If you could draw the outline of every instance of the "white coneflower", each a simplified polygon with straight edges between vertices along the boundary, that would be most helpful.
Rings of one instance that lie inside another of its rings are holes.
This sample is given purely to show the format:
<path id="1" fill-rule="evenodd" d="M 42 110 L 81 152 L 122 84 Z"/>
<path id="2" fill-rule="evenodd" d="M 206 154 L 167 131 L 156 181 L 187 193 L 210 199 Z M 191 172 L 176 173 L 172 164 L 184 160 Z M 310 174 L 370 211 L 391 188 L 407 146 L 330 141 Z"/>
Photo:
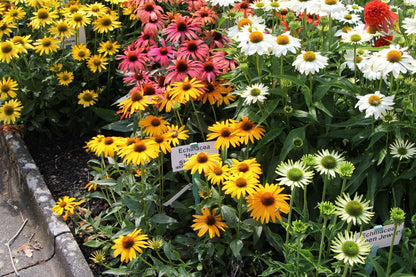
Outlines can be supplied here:
<path id="1" fill-rule="evenodd" d="M 363 25 L 360 25 L 345 33 L 342 33 L 342 40 L 343 42 L 356 45 L 365 43 L 371 40 L 373 36 L 373 35 L 370 34 L 365 30 Z"/>
<path id="2" fill-rule="evenodd" d="M 344 235 L 341 231 L 334 240 L 331 246 L 331 250 L 336 253 L 335 258 L 338 260 L 342 261 L 346 264 L 352 266 L 359 263 L 364 264 L 365 260 L 371 249 L 371 247 L 362 235 L 360 237 L 355 233 L 345 231 Z"/>
<path id="3" fill-rule="evenodd" d="M 285 1 L 285 5 L 286 4 L 288 9 L 298 14 L 302 13 L 309 14 L 318 14 L 320 10 L 320 1 L 318 0 L 294 0 L 290 1 Z"/>
<path id="4" fill-rule="evenodd" d="M 363 77 L 367 79 L 372 81 L 375 80 L 381 80 L 379 79 L 386 77 L 383 74 L 382 68 L 378 65 L 382 64 L 383 60 L 379 54 L 378 56 L 378 52 L 377 52 L 367 56 L 369 57 L 363 61 L 363 66 L 361 70 L 363 74 Z"/>
<path id="5" fill-rule="evenodd" d="M 320 6 L 319 15 L 322 16 L 326 16 L 330 15 L 333 17 L 343 13 L 347 10 L 346 9 L 342 2 L 337 0 L 320 0 Z"/>
<path id="6" fill-rule="evenodd" d="M 284 56 L 289 52 L 296 53 L 297 51 L 301 46 L 300 39 L 291 36 L 289 31 L 286 32 L 277 36 L 274 45 L 273 43 L 272 54 L 278 57 Z"/>
<path id="7" fill-rule="evenodd" d="M 344 25 L 347 24 L 351 26 L 355 26 L 363 23 L 360 16 L 359 15 L 347 10 L 343 11 L 345 12 L 335 14 L 333 17 L 334 19 L 338 21 Z"/>
<path id="8" fill-rule="evenodd" d="M 405 29 L 405 33 L 409 35 L 414 34 L 416 34 L 416 18 L 405 18 L 402 23 L 403 23 L 402 27 Z"/>
<path id="9" fill-rule="evenodd" d="M 275 39 L 272 35 L 265 32 L 264 31 L 265 28 L 255 28 L 252 26 L 245 26 L 240 33 L 236 40 L 240 42 L 237 48 L 241 48 L 241 52 L 248 56 L 256 54 L 261 55 L 269 53 L 273 46 Z"/>
<path id="10" fill-rule="evenodd" d="M 298 55 L 296 59 L 292 64 L 300 73 L 308 75 L 309 73 L 313 74 L 318 72 L 326 66 L 328 65 L 328 58 L 324 56 L 322 56 L 319 52 L 307 51 L 301 51 L 303 52 L 299 55 Z"/>
<path id="11" fill-rule="evenodd" d="M 365 66 L 365 60 L 367 59 L 366 50 L 359 49 L 355 54 L 355 58 L 354 55 L 354 51 L 352 50 L 346 50 L 345 54 L 344 55 L 345 62 L 341 64 L 341 69 L 343 69 L 347 67 L 351 70 L 355 70 L 356 65 L 358 69 L 362 71 Z"/>
<path id="12" fill-rule="evenodd" d="M 407 73 L 408 71 L 414 73 L 416 70 L 416 63 L 412 56 L 406 52 L 407 48 L 408 47 L 400 48 L 400 45 L 390 45 L 388 49 L 384 49 L 379 52 L 380 58 L 383 62 L 380 64 L 381 70 L 386 77 L 391 71 L 396 79 L 400 73 Z"/>
<path id="13" fill-rule="evenodd" d="M 236 20 L 237 24 L 231 27 L 227 30 L 227 34 L 229 38 L 234 40 L 238 39 L 238 38 L 242 31 L 245 26 L 251 26 L 257 29 L 258 30 L 264 31 L 265 27 L 263 18 L 254 15 L 250 15 L 247 17 L 241 17 Z"/>
<path id="14" fill-rule="evenodd" d="M 210 2 L 212 6 L 214 6 L 218 5 L 222 7 L 226 7 L 235 3 L 234 0 L 208 0 L 208 2 Z"/>
<path id="15" fill-rule="evenodd" d="M 370 201 L 369 200 L 365 201 L 362 201 L 363 195 L 358 196 L 356 193 L 353 199 L 347 194 L 345 193 L 341 196 L 340 194 L 337 198 L 335 202 L 336 208 L 335 214 L 341 217 L 340 218 L 348 223 L 352 222 L 351 223 L 355 225 L 359 225 L 368 223 L 374 215 L 374 212 L 371 212 L 372 206 L 369 205 Z"/>
<path id="16" fill-rule="evenodd" d="M 392 155 L 400 160 L 405 159 L 409 159 L 413 157 L 416 153 L 416 150 L 415 143 L 410 143 L 409 141 L 401 139 L 402 138 L 397 138 L 390 146 L 389 148 Z"/>
<path id="17" fill-rule="evenodd" d="M 356 96 L 359 100 L 355 106 L 359 108 L 360 112 L 365 110 L 366 114 L 365 117 L 369 117 L 374 115 L 374 118 L 377 119 L 381 117 L 386 111 L 393 109 L 394 101 L 394 96 L 386 96 L 382 94 L 378 91 L 373 94 L 367 94 L 363 96 Z"/>
<path id="18" fill-rule="evenodd" d="M 315 155 L 316 159 L 315 169 L 322 175 L 325 174 L 331 177 L 335 177 L 338 171 L 338 167 L 339 165 L 344 159 L 341 155 L 335 151 L 329 152 L 330 151 L 326 149 L 320 151 Z"/>
<path id="19" fill-rule="evenodd" d="M 358 5 L 359 4 L 348 4 L 347 6 L 346 4 L 346 9 L 349 11 L 353 13 L 356 13 L 361 14 L 364 10 L 364 8 L 363 7 Z"/>
<path id="20" fill-rule="evenodd" d="M 276 173 L 282 177 L 276 179 L 280 182 L 280 185 L 286 185 L 292 187 L 294 186 L 302 188 L 306 185 L 310 183 L 313 177 L 314 173 L 308 170 L 307 166 L 301 161 L 294 162 L 290 159 L 287 163 L 283 162 L 276 168 Z"/>
<path id="21" fill-rule="evenodd" d="M 244 101 L 244 105 L 249 105 L 253 104 L 257 102 L 263 103 L 266 99 L 266 97 L 268 93 L 269 88 L 261 83 L 258 83 L 247 87 L 240 96 L 245 99 Z"/>

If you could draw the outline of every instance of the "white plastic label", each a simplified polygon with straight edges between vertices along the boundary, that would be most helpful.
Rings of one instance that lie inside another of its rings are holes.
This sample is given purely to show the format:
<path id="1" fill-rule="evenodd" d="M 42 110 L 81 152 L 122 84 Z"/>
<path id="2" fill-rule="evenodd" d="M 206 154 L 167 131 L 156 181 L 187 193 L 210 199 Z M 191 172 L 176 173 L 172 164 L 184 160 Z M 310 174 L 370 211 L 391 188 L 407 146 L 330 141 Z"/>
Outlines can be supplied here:
<path id="1" fill-rule="evenodd" d="M 390 224 L 390 225 L 383 226 L 382 230 L 378 231 L 377 231 L 373 229 L 367 230 L 362 232 L 362 234 L 369 244 L 373 246 L 377 246 L 380 248 L 386 247 L 390 247 L 392 241 L 394 229 L 394 224 Z M 404 227 L 404 223 L 397 227 L 396 234 L 394 242 L 394 245 L 396 245 L 400 242 L 402 234 Z"/>
<path id="2" fill-rule="evenodd" d="M 195 154 L 201 152 L 206 152 L 209 154 L 218 153 L 218 149 L 214 148 L 215 142 L 216 141 L 213 141 L 209 142 L 204 142 L 191 144 L 183 146 L 180 146 L 172 148 L 171 153 L 171 160 L 172 168 L 173 172 L 175 172 L 183 170 L 183 166 L 187 159 L 188 159 Z"/>

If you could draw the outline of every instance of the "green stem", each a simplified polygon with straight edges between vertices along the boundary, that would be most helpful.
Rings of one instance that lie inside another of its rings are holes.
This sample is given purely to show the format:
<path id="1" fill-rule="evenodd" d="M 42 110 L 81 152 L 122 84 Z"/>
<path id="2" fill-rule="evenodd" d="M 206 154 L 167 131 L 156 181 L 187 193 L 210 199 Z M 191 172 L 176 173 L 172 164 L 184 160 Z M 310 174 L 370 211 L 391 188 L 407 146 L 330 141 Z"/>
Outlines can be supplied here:
<path id="1" fill-rule="evenodd" d="M 355 43 L 353 45 L 353 54 L 354 70 L 354 80 L 356 84 L 357 82 L 357 69 L 356 54 L 357 47 Z"/>
<path id="2" fill-rule="evenodd" d="M 175 108 L 174 110 L 178 120 L 179 120 L 180 126 L 183 126 L 183 123 L 178 109 Z"/>
<path id="3" fill-rule="evenodd" d="M 163 206 L 164 188 L 164 181 L 163 164 L 163 155 L 164 154 L 160 153 L 159 166 L 159 175 L 161 179 L 160 182 L 160 213 L 164 212 L 163 211 Z"/>
<path id="4" fill-rule="evenodd" d="M 321 262 L 321 258 L 324 244 L 326 229 L 327 221 L 328 219 L 325 215 L 322 230 L 320 245 L 318 257 L 318 262 L 317 266 L 319 267 Z"/>
<path id="5" fill-rule="evenodd" d="M 238 218 L 237 229 L 236 238 L 239 239 L 240 237 L 240 230 L 241 222 L 242 206 L 243 199 L 242 196 L 239 200 L 238 198 Z"/>
<path id="6" fill-rule="evenodd" d="M 413 268 L 415 265 L 416 249 L 416 244 L 415 244 L 413 249 L 413 253 L 411 259 L 409 272 L 412 272 Z"/>
<path id="7" fill-rule="evenodd" d="M 393 93 L 394 81 L 394 76 L 391 72 L 390 81 L 390 95 L 394 94 Z"/>
<path id="8" fill-rule="evenodd" d="M 144 263 L 150 267 L 156 272 L 158 272 L 158 270 L 151 264 L 144 259 L 140 253 L 138 256 Z"/>
<path id="9" fill-rule="evenodd" d="M 308 220 L 309 216 L 308 215 L 307 197 L 307 185 L 305 185 L 304 190 L 304 199 L 303 214 L 305 220 Z"/>
<path id="10" fill-rule="evenodd" d="M 259 82 L 261 82 L 261 74 L 260 59 L 260 55 L 258 54 L 256 54 L 256 63 L 258 74 Z"/>
<path id="11" fill-rule="evenodd" d="M 396 222 L 394 225 L 394 229 L 392 239 L 390 246 L 389 254 L 388 259 L 388 263 L 386 271 L 386 277 L 389 277 L 390 275 L 391 267 L 391 263 L 393 251 L 394 243 L 396 235 L 398 225 Z"/>
<path id="12" fill-rule="evenodd" d="M 199 118 L 195 105 L 193 100 L 191 97 L 191 103 L 195 113 L 195 115 L 197 119 L 198 124 L 202 137 L 202 138 L 205 142 L 205 138 L 203 130 L 202 125 Z"/>
<path id="13" fill-rule="evenodd" d="M 338 194 L 342 196 L 343 192 L 344 192 L 347 180 L 347 178 L 343 178 L 343 181 L 340 193 L 341 194 Z"/>
<path id="14" fill-rule="evenodd" d="M 324 202 L 325 201 L 325 197 L 327 185 L 329 178 L 329 174 L 326 174 L 324 178 L 324 183 L 322 193 L 322 198 L 321 202 Z"/>
<path id="15" fill-rule="evenodd" d="M 299 263 L 300 256 L 301 242 L 301 237 L 300 234 L 297 238 L 297 252 L 296 261 L 297 275 L 299 275 L 300 264 Z"/>
<path id="16" fill-rule="evenodd" d="M 286 245 L 289 241 L 289 230 L 291 226 L 292 213 L 293 207 L 293 203 L 295 195 L 296 190 L 296 186 L 292 186 L 292 189 L 290 201 L 290 207 L 288 217 L 288 219 L 286 231 L 286 238 L 285 243 Z"/>
<path id="17" fill-rule="evenodd" d="M 344 269 L 342 277 L 346 277 L 347 276 L 348 268 L 348 263 L 346 263 L 344 267 Z"/>

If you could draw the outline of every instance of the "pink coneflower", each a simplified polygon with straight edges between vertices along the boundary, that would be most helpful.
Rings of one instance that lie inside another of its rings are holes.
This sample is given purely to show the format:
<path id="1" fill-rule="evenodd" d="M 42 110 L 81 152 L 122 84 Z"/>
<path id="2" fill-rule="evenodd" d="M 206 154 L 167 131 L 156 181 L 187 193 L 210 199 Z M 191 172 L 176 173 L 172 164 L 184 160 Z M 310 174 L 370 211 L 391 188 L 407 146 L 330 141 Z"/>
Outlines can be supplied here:
<path id="1" fill-rule="evenodd" d="M 226 44 L 230 43 L 232 40 L 225 35 L 217 31 L 213 30 L 205 30 L 204 32 L 205 36 L 204 41 L 206 41 L 211 49 L 216 48 L 225 48 L 226 46 Z"/>
<path id="2" fill-rule="evenodd" d="M 138 37 L 134 44 L 136 48 L 149 47 L 153 47 L 157 46 L 157 44 L 155 40 L 153 38 L 155 34 L 150 33 L 145 31 L 143 31 Z"/>
<path id="3" fill-rule="evenodd" d="M 209 53 L 209 47 L 201 40 L 191 40 L 181 44 L 178 49 L 178 58 L 191 58 L 197 60 L 202 60 L 200 61 L 206 60 L 207 57 Z"/>
<path id="4" fill-rule="evenodd" d="M 236 61 L 231 58 L 227 57 L 227 52 L 223 51 L 215 51 L 212 56 L 211 59 L 214 64 L 223 72 L 221 73 L 225 73 L 236 68 L 238 66 L 237 65 Z"/>
<path id="5" fill-rule="evenodd" d="M 201 72 L 202 74 L 200 78 L 201 80 L 205 80 L 209 82 L 214 82 L 216 78 L 216 76 L 220 75 L 221 73 L 218 69 L 216 65 L 211 61 L 207 61 L 203 63 Z"/>
<path id="6" fill-rule="evenodd" d="M 165 34 L 167 35 L 167 41 L 176 42 L 180 41 L 178 40 L 184 41 L 185 39 L 186 38 L 190 40 L 197 39 L 198 37 L 197 32 L 198 34 L 201 30 L 193 20 L 187 17 L 182 17 L 181 19 L 177 20 L 176 21 L 169 24 L 165 30 Z"/>
<path id="7" fill-rule="evenodd" d="M 207 2 L 204 0 L 189 0 L 187 1 L 188 5 L 188 10 L 190 11 L 194 11 L 198 10 L 202 7 L 207 6 Z"/>
<path id="8" fill-rule="evenodd" d="M 156 35 L 160 31 L 165 27 L 165 21 L 160 17 L 159 17 L 154 20 L 150 20 L 146 23 L 142 24 L 144 32 L 152 36 Z"/>
<path id="9" fill-rule="evenodd" d="M 174 58 L 176 52 L 172 46 L 167 46 L 166 47 L 165 42 L 162 38 L 161 42 L 162 46 L 157 48 L 152 48 L 148 53 L 149 56 L 152 57 L 152 61 L 156 63 L 158 63 L 163 67 L 168 65 L 169 64 L 169 60 Z"/>
<path id="10" fill-rule="evenodd" d="M 217 19 L 218 19 L 218 16 L 216 12 L 207 6 L 203 6 L 196 11 L 190 14 L 204 27 L 206 26 L 204 25 L 210 23 L 215 24 Z"/>
<path id="11" fill-rule="evenodd" d="M 151 20 L 155 20 L 161 16 L 163 12 L 163 11 L 162 7 L 157 5 L 152 1 L 151 0 L 143 3 L 139 5 L 137 9 L 135 11 L 137 18 L 141 20 L 144 23 L 148 22 Z"/>
<path id="12" fill-rule="evenodd" d="M 185 80 L 186 77 L 190 76 L 191 78 L 195 78 L 199 77 L 202 64 L 200 61 L 192 61 L 184 59 L 182 59 L 172 60 L 173 64 L 167 67 L 169 72 L 165 80 L 165 84 L 169 84 L 171 81 L 176 82 Z"/>
<path id="13" fill-rule="evenodd" d="M 122 60 L 119 65 L 118 68 L 124 72 L 129 71 L 133 72 L 137 72 L 145 69 L 145 64 L 147 60 L 147 56 L 146 55 L 142 53 L 142 49 L 138 48 L 137 49 L 131 46 L 127 46 L 124 51 L 124 55 L 117 55 L 117 60 Z"/>
<path id="14" fill-rule="evenodd" d="M 151 81 L 141 85 L 141 89 L 144 97 L 148 97 L 149 101 L 152 101 L 153 103 L 153 104 L 157 102 L 159 98 L 162 98 L 163 96 L 163 90 L 158 87 L 157 83 Z"/>
<path id="15" fill-rule="evenodd" d="M 140 71 L 136 72 L 129 72 L 125 74 L 124 73 L 123 82 L 127 84 L 127 85 L 131 85 L 133 84 L 137 86 L 141 86 L 140 85 L 145 83 L 146 82 L 150 82 L 149 76 L 147 75 L 147 71 Z"/>
<path id="16" fill-rule="evenodd" d="M 247 17 L 249 15 L 253 15 L 255 14 L 253 10 L 250 6 L 250 2 L 248 1 L 243 1 L 239 3 L 235 3 L 233 8 L 232 9 L 233 12 L 237 12 L 242 11 L 244 13 L 244 17 Z"/>

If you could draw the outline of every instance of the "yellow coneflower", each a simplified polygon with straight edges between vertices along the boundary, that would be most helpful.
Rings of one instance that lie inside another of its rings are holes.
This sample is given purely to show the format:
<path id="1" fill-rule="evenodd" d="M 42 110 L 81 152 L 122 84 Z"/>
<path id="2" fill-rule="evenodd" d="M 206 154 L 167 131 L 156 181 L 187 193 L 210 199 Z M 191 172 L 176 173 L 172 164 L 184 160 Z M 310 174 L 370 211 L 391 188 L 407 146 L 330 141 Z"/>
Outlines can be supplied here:
<path id="1" fill-rule="evenodd" d="M 32 43 L 31 45 L 32 41 L 30 38 L 31 36 L 29 35 L 25 35 L 27 36 L 14 36 L 11 40 L 11 41 L 15 46 L 18 54 L 21 53 L 27 53 L 27 50 L 30 49 L 30 50 L 35 48 L 33 47 Z"/>
<path id="2" fill-rule="evenodd" d="M 52 213 L 53 212 L 60 216 L 61 215 L 65 212 L 64 216 L 63 217 L 64 220 L 67 220 L 68 216 L 75 213 L 75 208 L 85 202 L 85 200 L 78 201 L 74 201 L 77 199 L 72 197 L 64 196 L 63 198 L 59 198 L 55 205 L 52 209 Z"/>
<path id="3" fill-rule="evenodd" d="M 2 121 L 6 123 L 7 124 L 14 124 L 19 117 L 20 119 L 20 112 L 23 107 L 21 102 L 15 99 L 11 99 L 13 100 L 6 101 L 1 107 L 0 105 L 0 121 Z"/>
<path id="4" fill-rule="evenodd" d="M 90 20 L 87 16 L 80 12 L 75 12 L 70 15 L 67 20 L 68 20 L 68 24 L 73 28 L 77 30 L 82 26 L 87 26 L 90 22 Z"/>
<path id="5" fill-rule="evenodd" d="M 224 150 L 225 148 L 229 148 L 230 146 L 237 147 L 240 143 L 240 134 L 239 129 L 236 128 L 235 121 L 231 119 L 220 122 L 216 122 L 213 126 L 209 126 L 208 129 L 212 133 L 208 133 L 207 138 L 209 140 L 217 139 L 214 146 L 215 148 Z"/>
<path id="6" fill-rule="evenodd" d="M 224 164 L 224 166 L 222 161 L 221 161 L 215 165 L 211 170 L 205 173 L 207 177 L 208 181 L 209 181 L 214 185 L 219 185 L 225 182 L 229 178 L 230 174 L 230 170 L 228 164 Z"/>
<path id="7" fill-rule="evenodd" d="M 0 100 L 6 98 L 13 98 L 17 96 L 16 91 L 16 90 L 18 86 L 17 82 L 12 79 L 9 77 L 6 79 L 4 76 L 0 82 Z"/>
<path id="8" fill-rule="evenodd" d="M 29 24 L 33 29 L 37 29 L 41 27 L 45 27 L 46 25 L 50 25 L 54 23 L 58 16 L 56 11 L 52 11 L 44 7 L 43 7 L 38 9 L 38 10 L 34 12 L 34 16 L 32 16 Z"/>
<path id="9" fill-rule="evenodd" d="M 63 20 L 59 20 L 56 24 L 50 27 L 49 30 L 50 34 L 54 36 L 55 37 L 60 37 L 61 41 L 62 40 L 65 38 L 69 38 L 73 35 L 75 34 L 75 29 L 72 28 L 67 22 Z"/>
<path id="10" fill-rule="evenodd" d="M 204 93 L 202 97 L 202 102 L 205 103 L 207 102 L 205 101 L 209 101 L 210 105 L 214 105 L 215 104 L 222 100 L 221 87 L 220 82 L 216 81 L 218 82 L 206 83 Z"/>
<path id="11" fill-rule="evenodd" d="M 193 174 L 198 171 L 198 173 L 207 172 L 211 171 L 217 163 L 219 163 L 221 159 L 220 160 L 219 154 L 214 153 L 210 154 L 206 152 L 201 152 L 191 156 L 184 164 L 183 167 L 186 170 L 191 170 L 191 174 Z"/>
<path id="12" fill-rule="evenodd" d="M 230 171 L 232 174 L 245 173 L 252 174 L 257 177 L 262 174 L 262 172 L 261 165 L 257 162 L 256 158 L 251 158 L 253 159 L 248 159 L 241 161 L 232 158 L 233 164 L 230 165 Z"/>
<path id="13" fill-rule="evenodd" d="M 81 43 L 82 44 L 72 46 L 71 51 L 72 57 L 76 60 L 80 61 L 88 59 L 90 56 L 91 52 L 87 47 L 87 46 Z"/>
<path id="14" fill-rule="evenodd" d="M 188 101 L 191 99 L 195 99 L 202 95 L 204 91 L 200 90 L 205 86 L 201 83 L 202 82 L 194 78 L 190 80 L 187 76 L 183 82 L 176 82 L 172 84 L 169 91 L 172 98 L 176 98 L 179 102 L 183 103 Z"/>
<path id="15" fill-rule="evenodd" d="M 106 65 L 108 64 L 108 58 L 99 54 L 98 55 L 94 55 L 89 58 L 87 62 L 87 65 L 90 70 L 94 73 L 97 71 L 100 72 L 106 69 Z"/>
<path id="16" fill-rule="evenodd" d="M 163 119 L 163 117 L 153 116 L 154 115 L 149 115 L 144 118 L 140 120 L 138 124 L 142 128 L 144 133 L 149 136 L 153 136 L 162 134 L 167 132 L 168 128 L 169 122 Z"/>
<path id="17" fill-rule="evenodd" d="M 152 141 L 156 142 L 159 147 L 159 150 L 166 154 L 171 152 L 171 148 L 170 141 L 168 138 L 168 134 L 166 133 L 162 133 L 164 134 L 154 135 L 153 137 L 149 137 L 149 139 L 154 140 Z"/>
<path id="18" fill-rule="evenodd" d="M 239 199 L 246 196 L 254 193 L 256 188 L 259 183 L 258 179 L 252 174 L 243 173 L 239 172 L 241 173 L 235 175 L 231 175 L 227 181 L 225 181 L 222 189 L 225 191 L 225 194 L 231 194 L 231 197 Z"/>
<path id="19" fill-rule="evenodd" d="M 63 66 L 64 65 L 60 63 L 56 63 L 54 64 L 50 67 L 50 71 L 55 72 L 60 72 L 62 70 Z"/>
<path id="20" fill-rule="evenodd" d="M 84 108 L 94 105 L 96 103 L 98 96 L 98 95 L 95 91 L 91 90 L 85 90 L 79 94 L 78 95 L 78 100 L 79 98 L 78 104 L 83 105 Z"/>
<path id="21" fill-rule="evenodd" d="M 134 165 L 143 165 L 148 162 L 152 159 L 157 158 L 159 154 L 159 148 L 157 144 L 153 141 L 148 139 L 140 140 L 142 139 L 136 139 L 135 143 L 127 146 L 119 148 L 118 152 L 119 156 L 123 158 L 123 162 L 128 164 L 132 163 Z"/>
<path id="22" fill-rule="evenodd" d="M 201 210 L 202 214 L 203 215 L 194 215 L 192 216 L 196 218 L 193 220 L 194 224 L 190 226 L 194 229 L 192 230 L 198 231 L 198 236 L 201 237 L 206 233 L 208 232 L 210 237 L 210 238 L 214 238 L 216 236 L 220 237 L 220 230 L 225 231 L 225 228 L 229 228 L 228 227 L 223 221 L 223 219 L 221 215 L 216 215 L 216 209 L 213 209 L 213 210 L 212 214 L 211 212 L 208 208 L 204 208 Z"/>
<path id="23" fill-rule="evenodd" d="M 100 249 L 101 250 L 96 250 L 92 252 L 90 258 L 94 263 L 99 264 L 104 262 L 106 258 L 105 259 L 105 255 L 104 251 Z"/>
<path id="24" fill-rule="evenodd" d="M 18 51 L 16 46 L 10 41 L 5 41 L 0 43 L 0 61 L 3 62 L 10 63 L 11 59 L 14 58 L 18 58 Z"/>
<path id="25" fill-rule="evenodd" d="M 125 262 L 127 263 L 131 260 L 136 259 L 136 252 L 143 253 L 142 249 L 148 247 L 147 239 L 148 241 L 148 234 L 140 234 L 142 229 L 134 229 L 134 231 L 126 236 L 121 236 L 114 241 L 114 245 L 110 248 L 115 250 L 113 254 L 114 258 L 121 254 L 121 262 Z"/>
<path id="26" fill-rule="evenodd" d="M 100 144 L 104 143 L 105 136 L 100 134 L 90 139 L 87 143 L 86 141 L 86 146 L 83 147 L 86 148 L 86 151 L 92 152 L 96 154 L 98 157 L 97 153 L 97 149 L 98 149 Z"/>
<path id="27" fill-rule="evenodd" d="M 118 51 L 120 47 L 120 46 L 117 41 L 112 42 L 110 41 L 104 41 L 99 43 L 100 47 L 98 48 L 98 52 L 103 54 L 107 56 L 115 55 Z"/>
<path id="28" fill-rule="evenodd" d="M 136 87 L 130 91 L 130 97 L 124 100 L 117 105 L 120 107 L 123 117 L 126 116 L 130 117 L 133 113 L 140 110 L 142 111 L 146 109 L 152 102 L 149 98 L 144 96 L 142 90 Z"/>
<path id="29" fill-rule="evenodd" d="M 180 141 L 178 140 L 184 140 L 188 139 L 189 135 L 187 134 L 189 130 L 185 130 L 185 125 L 181 126 L 181 127 L 174 125 L 169 125 L 168 128 L 167 133 L 169 134 L 169 138 L 173 146 L 176 146 L 180 144 Z"/>
<path id="30" fill-rule="evenodd" d="M 178 97 L 174 97 L 172 96 L 170 91 L 170 87 L 168 87 L 168 89 L 164 92 L 163 93 L 163 97 L 160 97 L 159 100 L 159 111 L 163 111 L 164 110 L 168 113 L 172 111 L 173 108 L 180 105 L 181 103 L 181 102 Z"/>
<path id="31" fill-rule="evenodd" d="M 44 52 L 47 56 L 48 55 L 53 52 L 57 52 L 57 50 L 59 47 L 59 45 L 60 41 L 56 39 L 51 36 L 47 36 L 37 40 L 34 42 L 35 48 L 35 52 L 41 54 L 39 55 L 43 55 Z"/>
<path id="32" fill-rule="evenodd" d="M 57 76 L 60 84 L 66 86 L 67 86 L 73 81 L 74 77 L 72 72 L 64 71 L 59 73 L 58 72 Z"/>
<path id="33" fill-rule="evenodd" d="M 88 4 L 85 11 L 88 16 L 94 17 L 98 17 L 105 13 L 106 9 L 106 6 L 98 2 L 96 2 L 92 4 Z"/>
<path id="34" fill-rule="evenodd" d="M 240 142 L 246 144 L 250 141 L 252 142 L 250 143 L 254 143 L 254 139 L 259 140 L 261 139 L 265 132 L 265 130 L 262 125 L 257 125 L 253 122 L 247 117 L 242 117 L 240 122 L 236 123 L 236 128 L 239 129 L 241 137 L 240 138 Z"/>
<path id="35" fill-rule="evenodd" d="M 250 215 L 256 220 L 260 220 L 263 225 L 264 222 L 268 223 L 270 219 L 272 222 L 276 222 L 276 217 L 281 221 L 282 219 L 280 213 L 288 213 L 290 208 L 286 200 L 289 200 L 289 195 L 280 193 L 284 190 L 284 188 L 274 184 L 270 184 L 266 183 L 265 186 L 260 185 L 256 188 L 254 193 L 248 196 L 247 195 L 248 211 L 252 213 Z"/>
<path id="36" fill-rule="evenodd" d="M 18 27 L 12 22 L 8 21 L 4 19 L 0 21 L 0 38 L 5 35 L 9 37 L 12 33 L 13 32 L 12 28 L 16 29 Z"/>
<path id="37" fill-rule="evenodd" d="M 17 22 L 17 21 L 22 19 L 25 17 L 26 13 L 23 9 L 23 7 L 20 7 L 12 6 L 5 12 L 4 17 L 4 19 L 8 21 Z"/>
<path id="38" fill-rule="evenodd" d="M 122 22 L 118 21 L 118 20 L 117 16 L 106 14 L 104 14 L 100 16 L 94 21 L 93 22 L 94 28 L 93 30 L 99 33 L 106 33 L 120 27 Z"/>

